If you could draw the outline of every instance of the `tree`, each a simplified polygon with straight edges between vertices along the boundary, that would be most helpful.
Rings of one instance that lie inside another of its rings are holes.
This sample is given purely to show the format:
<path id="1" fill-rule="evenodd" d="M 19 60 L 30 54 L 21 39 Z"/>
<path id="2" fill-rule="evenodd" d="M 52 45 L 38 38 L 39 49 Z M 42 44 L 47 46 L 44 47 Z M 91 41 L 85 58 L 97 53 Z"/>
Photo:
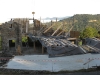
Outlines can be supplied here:
<path id="1" fill-rule="evenodd" d="M 22 42 L 27 42 L 28 40 L 28 38 L 24 36 L 22 38 Z M 13 43 L 15 43 L 15 40 L 12 40 Z"/>
<path id="2" fill-rule="evenodd" d="M 83 33 L 82 37 L 85 38 L 89 37 L 88 38 L 96 37 L 98 35 L 98 31 L 94 28 L 92 27 L 88 27 L 84 29 L 82 35 Z"/>
<path id="3" fill-rule="evenodd" d="M 22 37 L 22 42 L 27 42 L 28 41 L 27 37 L 23 36 L 25 37 Z"/>

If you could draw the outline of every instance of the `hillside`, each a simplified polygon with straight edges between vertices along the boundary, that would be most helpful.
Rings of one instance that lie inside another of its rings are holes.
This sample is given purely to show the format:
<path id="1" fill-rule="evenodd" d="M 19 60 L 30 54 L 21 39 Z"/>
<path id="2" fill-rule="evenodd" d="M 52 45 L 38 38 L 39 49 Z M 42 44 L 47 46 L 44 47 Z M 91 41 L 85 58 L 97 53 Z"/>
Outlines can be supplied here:
<path id="1" fill-rule="evenodd" d="M 82 32 L 86 27 L 92 27 L 99 31 L 100 31 L 100 14 L 95 15 L 89 14 L 76 14 L 76 15 L 69 17 L 63 19 L 56 22 L 57 21 L 52 20 L 52 22 L 41 23 L 43 24 L 41 25 L 45 25 L 46 28 L 43 30 L 45 30 L 51 26 L 52 24 L 53 26 L 52 25 L 51 30 L 53 33 L 56 29 L 57 30 L 58 27 L 59 29 L 59 31 L 57 31 L 57 34 L 61 32 L 62 30 L 64 34 L 65 33 L 70 31 L 69 30 L 73 27 L 71 26 L 74 26 L 72 30 L 74 31 L 78 31 Z M 30 24 L 30 28 L 32 29 L 33 25 L 34 24 Z"/>
<path id="2" fill-rule="evenodd" d="M 73 16 L 59 21 L 62 22 L 67 22 L 65 23 L 74 25 L 73 30 L 82 31 L 83 31 L 85 27 L 90 26 L 97 29 L 99 32 L 100 30 L 100 14 L 95 15 L 89 14 L 77 14 Z"/>

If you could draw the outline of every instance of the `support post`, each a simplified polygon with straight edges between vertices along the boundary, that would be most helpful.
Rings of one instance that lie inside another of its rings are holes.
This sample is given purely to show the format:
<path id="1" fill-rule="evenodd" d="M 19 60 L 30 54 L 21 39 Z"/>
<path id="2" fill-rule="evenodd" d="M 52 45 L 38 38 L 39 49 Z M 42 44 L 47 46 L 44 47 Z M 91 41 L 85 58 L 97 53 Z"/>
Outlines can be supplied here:
<path id="1" fill-rule="evenodd" d="M 21 49 L 20 45 L 18 45 L 17 52 L 18 55 L 21 55 Z"/>
<path id="2" fill-rule="evenodd" d="M 41 16 L 40 18 L 40 28 L 41 26 Z"/>
<path id="3" fill-rule="evenodd" d="M 57 17 L 56 19 L 56 26 L 57 24 Z"/>
<path id="4" fill-rule="evenodd" d="M 51 27 L 52 25 L 52 19 L 51 21 Z"/>
<path id="5" fill-rule="evenodd" d="M 34 53 L 36 50 L 35 41 L 34 44 Z"/>
<path id="6" fill-rule="evenodd" d="M 42 54 L 44 54 L 44 47 L 42 45 Z"/>

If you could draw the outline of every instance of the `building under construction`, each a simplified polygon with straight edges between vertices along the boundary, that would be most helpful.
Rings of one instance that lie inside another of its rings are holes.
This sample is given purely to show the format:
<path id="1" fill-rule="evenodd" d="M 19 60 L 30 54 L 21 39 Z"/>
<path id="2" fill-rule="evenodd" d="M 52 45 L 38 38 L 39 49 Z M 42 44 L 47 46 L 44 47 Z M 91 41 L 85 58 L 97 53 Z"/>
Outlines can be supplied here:
<path id="1" fill-rule="evenodd" d="M 1 38 L 2 41 L 1 42 L 2 51 L 6 53 L 13 52 L 10 54 L 23 54 L 25 53 L 26 55 L 29 50 L 30 52 L 30 54 L 43 54 L 47 53 L 50 56 L 54 56 L 71 55 L 81 54 L 88 53 L 81 47 L 77 46 L 78 42 L 77 41 L 79 37 L 79 32 L 71 31 L 73 27 L 73 26 L 71 27 L 67 33 L 65 33 L 64 29 L 62 30 L 59 29 L 63 26 L 64 26 L 62 22 L 59 26 L 58 26 L 56 30 L 52 30 L 54 29 L 52 28 L 55 24 L 50 23 L 52 24 L 50 26 L 44 25 L 38 20 L 35 19 L 33 23 L 33 25 L 34 26 L 30 27 L 29 22 L 30 19 L 24 18 L 14 18 L 16 19 L 11 19 L 11 21 L 4 23 L 0 26 Z M 22 37 L 23 37 L 27 37 L 28 39 L 28 40 L 23 46 Z M 14 46 L 12 47 L 11 45 L 13 44 Z M 26 50 L 26 54 L 25 52 Z M 16 42 L 13 42 L 14 41 Z"/>
<path id="2" fill-rule="evenodd" d="M 7 72 L 15 71 L 20 73 L 22 70 L 24 73 L 29 72 L 30 74 L 30 71 L 34 73 L 38 71 L 48 71 L 52 72 L 65 71 L 67 70 L 70 71 L 84 69 L 88 69 L 91 67 L 96 66 L 94 67 L 100 67 L 100 66 L 98 66 L 100 61 L 98 57 L 100 56 L 98 53 L 99 53 L 100 53 L 100 40 L 99 40 L 95 38 L 88 38 L 84 39 L 84 43 L 82 46 L 78 46 L 78 41 L 77 43 L 79 36 L 79 32 L 73 31 L 71 31 L 73 27 L 73 26 L 70 28 L 68 32 L 65 32 L 66 27 L 62 30 L 59 29 L 63 26 L 62 24 L 58 26 L 56 30 L 53 30 L 54 23 L 49 26 L 44 25 L 37 20 L 34 20 L 34 26 L 31 26 L 30 28 L 29 21 L 31 19 L 27 19 L 23 18 L 24 19 L 12 19 L 12 20 L 1 25 L 0 24 L 1 39 L 1 43 L 2 55 L 3 53 L 6 57 L 2 56 L 0 59 L 0 65 L 1 72 L 3 68 L 4 69 L 3 72 L 7 70 Z M 27 37 L 28 39 L 28 41 L 23 44 L 22 39 L 22 37 Z M 13 57 L 15 58 L 9 57 L 8 57 L 10 55 L 17 55 Z M 97 53 L 96 55 L 92 54 L 93 53 Z M 57 57 L 58 58 L 53 58 L 53 57 Z M 12 58 L 12 60 L 8 60 Z M 63 56 L 65 57 L 60 57 Z M 88 53 L 90 54 L 87 54 Z M 73 68 L 74 67 L 76 68 Z"/>

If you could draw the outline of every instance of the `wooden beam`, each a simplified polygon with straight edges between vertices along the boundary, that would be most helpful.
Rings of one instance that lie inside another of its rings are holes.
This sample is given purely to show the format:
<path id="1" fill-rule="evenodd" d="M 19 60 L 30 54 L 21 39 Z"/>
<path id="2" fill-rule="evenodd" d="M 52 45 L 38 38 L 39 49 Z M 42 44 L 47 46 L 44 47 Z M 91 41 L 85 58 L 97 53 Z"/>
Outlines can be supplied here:
<path id="1" fill-rule="evenodd" d="M 45 33 L 51 29 L 55 24 L 52 25 L 47 29 L 42 33 Z"/>
<path id="2" fill-rule="evenodd" d="M 65 30 L 66 28 L 67 30 L 67 27 L 65 28 L 59 33 L 56 35 L 58 36 L 64 32 Z"/>
<path id="3" fill-rule="evenodd" d="M 58 30 L 54 30 L 56 31 L 50 36 L 54 36 L 54 34 L 60 29 L 62 25 L 60 25 L 57 29 Z"/>
<path id="4" fill-rule="evenodd" d="M 76 40 L 78 38 L 67 38 L 67 40 L 70 40 L 68 41 L 72 40 Z"/>
<path id="5" fill-rule="evenodd" d="M 65 31 L 62 31 L 58 34 L 56 35 L 58 36 L 64 32 Z"/>
<path id="6" fill-rule="evenodd" d="M 75 26 L 72 26 L 66 35 L 67 36 L 73 28 Z"/>

